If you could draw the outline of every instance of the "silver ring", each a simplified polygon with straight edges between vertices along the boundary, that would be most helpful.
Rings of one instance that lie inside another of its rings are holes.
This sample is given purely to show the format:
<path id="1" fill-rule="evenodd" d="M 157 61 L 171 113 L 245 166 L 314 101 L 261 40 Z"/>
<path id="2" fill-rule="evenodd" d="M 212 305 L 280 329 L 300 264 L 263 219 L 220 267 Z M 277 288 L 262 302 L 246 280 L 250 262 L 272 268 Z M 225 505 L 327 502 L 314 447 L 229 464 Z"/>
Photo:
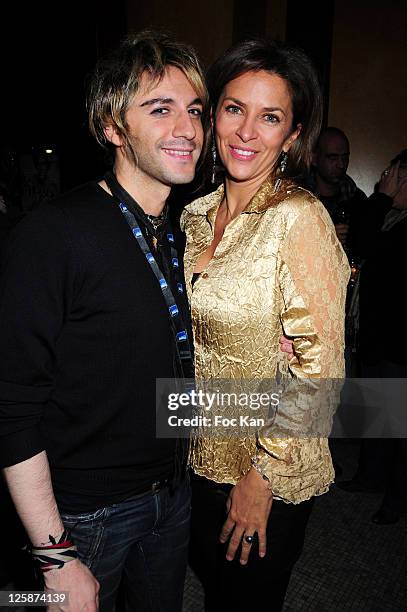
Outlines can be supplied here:
<path id="1" fill-rule="evenodd" d="M 390 171 L 387 169 L 383 172 L 383 175 L 387 176 L 388 175 Z"/>
<path id="2" fill-rule="evenodd" d="M 254 540 L 254 536 L 248 535 L 244 537 L 244 539 L 248 544 L 252 544 Z"/>

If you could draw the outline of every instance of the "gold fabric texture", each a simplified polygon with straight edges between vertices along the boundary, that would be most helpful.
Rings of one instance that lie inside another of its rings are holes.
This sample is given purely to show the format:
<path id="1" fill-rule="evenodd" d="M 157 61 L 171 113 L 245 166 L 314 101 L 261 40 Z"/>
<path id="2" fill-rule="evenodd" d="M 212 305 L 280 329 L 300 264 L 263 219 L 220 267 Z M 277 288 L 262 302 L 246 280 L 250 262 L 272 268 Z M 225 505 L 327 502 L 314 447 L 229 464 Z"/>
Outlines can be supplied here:
<path id="1" fill-rule="evenodd" d="M 344 309 L 349 266 L 329 216 L 324 207 L 312 194 L 283 179 L 276 189 L 275 181 L 269 177 L 263 184 L 243 213 L 229 223 L 211 261 L 192 287 L 191 280 L 197 260 L 213 240 L 216 215 L 224 193 L 223 186 L 187 206 L 181 217 L 181 227 L 186 234 L 185 275 L 192 316 L 195 351 L 196 376 L 205 380 L 216 378 L 261 380 L 279 377 L 343 378 L 344 374 Z M 219 438 L 195 436 L 191 444 L 191 464 L 196 473 L 218 482 L 236 484 L 251 467 L 251 458 L 256 454 L 260 468 L 271 478 L 274 496 L 295 504 L 326 491 L 333 479 L 334 472 L 326 438 L 275 438 L 271 428 L 264 427 L 257 436 Z M 284 333 L 294 339 L 296 357 L 291 359 L 279 350 L 279 338 Z"/>

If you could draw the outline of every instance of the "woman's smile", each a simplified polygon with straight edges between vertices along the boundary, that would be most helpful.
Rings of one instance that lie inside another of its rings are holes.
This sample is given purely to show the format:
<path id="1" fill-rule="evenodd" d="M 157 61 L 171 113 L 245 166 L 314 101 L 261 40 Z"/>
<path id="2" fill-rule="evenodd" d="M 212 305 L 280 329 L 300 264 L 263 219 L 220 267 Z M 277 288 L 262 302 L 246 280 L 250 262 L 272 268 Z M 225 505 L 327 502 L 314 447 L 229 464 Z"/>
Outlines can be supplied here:
<path id="1" fill-rule="evenodd" d="M 282 151 L 287 152 L 299 133 L 299 126 L 292 127 L 293 118 L 291 94 L 285 80 L 276 74 L 261 70 L 244 73 L 226 84 L 219 101 L 216 112 L 215 123 L 216 141 L 220 157 L 224 165 L 229 179 L 240 181 L 249 181 L 259 186 L 268 175 L 275 169 Z"/>

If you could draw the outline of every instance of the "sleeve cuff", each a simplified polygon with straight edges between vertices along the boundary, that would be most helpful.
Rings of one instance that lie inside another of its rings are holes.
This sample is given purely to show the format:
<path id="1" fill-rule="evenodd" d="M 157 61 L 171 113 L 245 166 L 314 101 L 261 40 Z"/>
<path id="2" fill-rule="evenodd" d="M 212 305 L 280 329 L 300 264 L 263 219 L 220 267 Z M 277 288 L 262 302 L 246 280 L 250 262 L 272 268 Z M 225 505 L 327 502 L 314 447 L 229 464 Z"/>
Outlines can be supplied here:
<path id="1" fill-rule="evenodd" d="M 4 436 L 0 436 L 0 467 L 3 468 L 18 464 L 32 457 L 45 450 L 43 441 L 38 428 L 35 427 Z"/>

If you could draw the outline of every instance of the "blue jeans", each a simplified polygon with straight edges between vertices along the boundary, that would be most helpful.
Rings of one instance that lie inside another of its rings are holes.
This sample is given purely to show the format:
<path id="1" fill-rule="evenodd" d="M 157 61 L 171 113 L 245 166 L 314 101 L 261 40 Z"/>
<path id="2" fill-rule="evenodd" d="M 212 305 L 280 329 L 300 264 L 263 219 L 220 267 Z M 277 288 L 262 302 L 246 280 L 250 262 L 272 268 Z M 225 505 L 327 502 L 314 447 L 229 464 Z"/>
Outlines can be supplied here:
<path id="1" fill-rule="evenodd" d="M 126 610 L 133 612 L 181 612 L 189 540 L 190 518 L 190 481 L 183 481 L 172 494 L 167 487 L 156 493 L 149 492 L 134 496 L 120 503 L 109 506 L 88 514 L 71 515 L 62 513 L 62 519 L 66 527 L 71 530 L 72 536 L 77 546 L 80 560 L 86 564 L 100 583 L 99 610 L 103 612 L 112 612 L 115 608 L 115 603 L 119 587 L 122 580 Z"/>

